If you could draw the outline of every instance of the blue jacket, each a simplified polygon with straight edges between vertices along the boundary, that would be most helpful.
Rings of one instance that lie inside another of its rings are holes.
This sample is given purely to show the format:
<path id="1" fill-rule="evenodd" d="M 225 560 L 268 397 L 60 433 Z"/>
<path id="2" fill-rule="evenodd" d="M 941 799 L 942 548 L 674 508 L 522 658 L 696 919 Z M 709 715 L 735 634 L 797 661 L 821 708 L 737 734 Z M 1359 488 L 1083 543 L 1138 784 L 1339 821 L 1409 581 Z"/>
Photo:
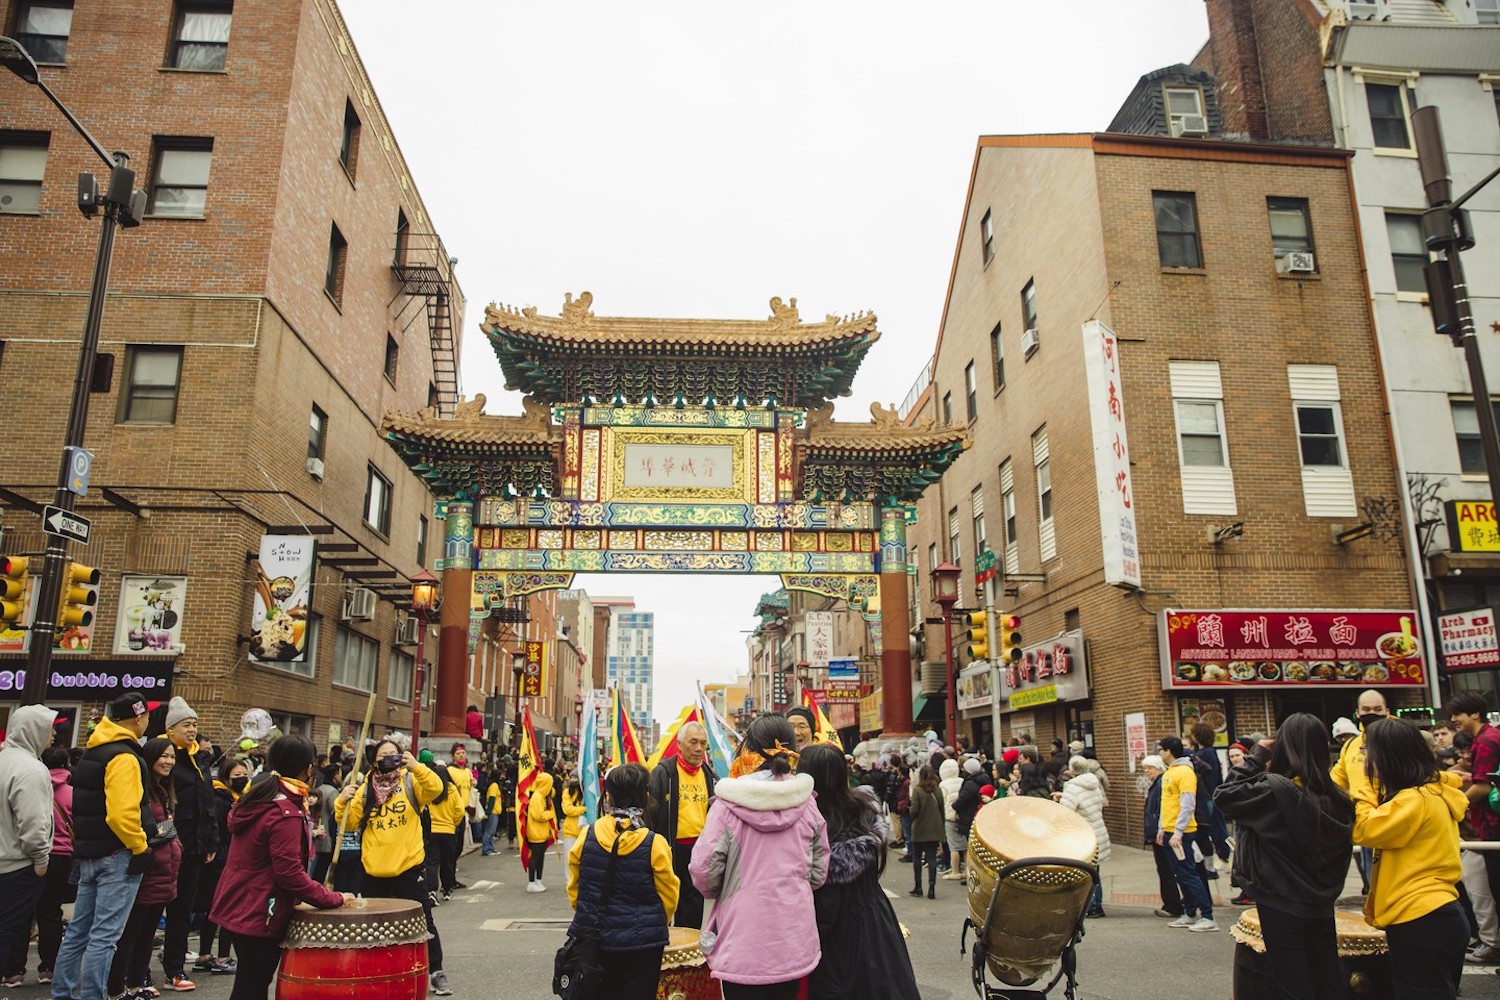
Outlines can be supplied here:
<path id="1" fill-rule="evenodd" d="M 568 931 L 571 936 L 598 927 L 602 951 L 619 952 L 665 947 L 669 942 L 668 922 L 676 904 L 680 884 L 672 869 L 671 845 L 663 838 L 647 829 L 628 827 L 618 833 L 614 817 L 604 817 L 588 828 L 570 851 L 568 891 L 577 911 Z M 611 850 L 618 838 L 620 846 L 610 898 L 601 918 L 601 903 L 607 872 L 612 859 Z"/>

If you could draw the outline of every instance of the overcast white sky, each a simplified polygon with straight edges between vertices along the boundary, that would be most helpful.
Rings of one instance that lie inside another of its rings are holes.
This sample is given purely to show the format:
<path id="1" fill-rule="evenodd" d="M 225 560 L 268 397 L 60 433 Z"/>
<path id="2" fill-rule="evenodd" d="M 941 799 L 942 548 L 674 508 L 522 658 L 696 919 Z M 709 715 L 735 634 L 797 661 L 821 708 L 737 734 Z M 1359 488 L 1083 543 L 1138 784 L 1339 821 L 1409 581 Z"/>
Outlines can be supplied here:
<path id="1" fill-rule="evenodd" d="M 977 135 L 1103 130 L 1142 73 L 1191 59 L 1208 37 L 1203 0 L 1000 0 L 919 4 L 886 2 L 632 3 L 340 0 L 344 16 L 434 222 L 453 257 L 469 304 L 463 346 L 463 389 L 488 395 L 488 413 L 521 413 L 477 325 L 491 300 L 559 312 L 565 292 L 592 291 L 598 315 L 763 318 L 772 295 L 797 296 L 804 317 L 874 309 L 883 332 L 837 416 L 867 420 L 870 402 L 900 403 L 929 355 L 936 337 Z M 595 576 L 576 582 L 596 594 L 634 594 L 640 609 L 656 612 L 656 717 L 670 720 L 700 681 L 730 680 L 745 665 L 743 643 L 757 596 L 779 585 L 774 578 Z"/>

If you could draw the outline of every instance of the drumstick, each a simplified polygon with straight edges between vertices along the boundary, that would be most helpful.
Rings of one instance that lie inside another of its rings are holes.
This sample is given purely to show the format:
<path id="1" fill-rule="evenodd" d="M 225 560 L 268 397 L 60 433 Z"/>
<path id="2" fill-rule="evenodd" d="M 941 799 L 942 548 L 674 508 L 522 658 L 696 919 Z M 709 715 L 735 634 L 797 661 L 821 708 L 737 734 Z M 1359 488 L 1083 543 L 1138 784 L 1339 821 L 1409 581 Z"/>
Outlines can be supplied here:
<path id="1" fill-rule="evenodd" d="M 364 750 L 371 726 L 376 700 L 376 693 L 372 691 L 369 698 L 360 738 L 358 742 L 354 770 L 345 783 L 354 782 L 359 775 L 365 755 Z M 353 809 L 346 808 L 345 815 L 338 825 L 338 833 L 325 881 L 325 888 L 331 888 L 343 841 L 343 836 L 348 830 L 348 822 Z"/>

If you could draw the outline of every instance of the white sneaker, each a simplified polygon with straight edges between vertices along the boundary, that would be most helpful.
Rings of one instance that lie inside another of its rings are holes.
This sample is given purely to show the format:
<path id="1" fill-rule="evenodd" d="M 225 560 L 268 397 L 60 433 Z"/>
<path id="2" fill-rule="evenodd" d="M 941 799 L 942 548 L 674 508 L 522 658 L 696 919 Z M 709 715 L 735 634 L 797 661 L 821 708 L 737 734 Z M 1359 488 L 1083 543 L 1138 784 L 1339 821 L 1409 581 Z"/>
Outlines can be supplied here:
<path id="1" fill-rule="evenodd" d="M 1215 932 L 1219 930 L 1217 923 L 1212 918 L 1202 917 L 1191 924 L 1188 928 L 1191 932 Z"/>
<path id="2" fill-rule="evenodd" d="M 539 891 L 537 882 L 533 881 L 528 883 L 526 890 L 529 893 L 534 893 Z"/>
<path id="3" fill-rule="evenodd" d="M 546 886 L 539 880 L 534 883 L 536 892 L 546 892 Z"/>
<path id="4" fill-rule="evenodd" d="M 1186 928 L 1190 927 L 1196 923 L 1198 918 L 1185 914 L 1170 922 L 1167 926 L 1171 928 Z"/>

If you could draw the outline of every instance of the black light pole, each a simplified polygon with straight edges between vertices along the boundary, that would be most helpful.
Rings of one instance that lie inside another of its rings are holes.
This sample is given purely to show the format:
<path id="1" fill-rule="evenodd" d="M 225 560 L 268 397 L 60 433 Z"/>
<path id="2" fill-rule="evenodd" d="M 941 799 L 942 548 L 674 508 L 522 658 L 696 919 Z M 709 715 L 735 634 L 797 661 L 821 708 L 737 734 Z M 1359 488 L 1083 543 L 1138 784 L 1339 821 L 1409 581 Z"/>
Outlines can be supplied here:
<path id="1" fill-rule="evenodd" d="M 74 510 L 77 494 L 70 489 L 71 456 L 82 451 L 116 228 L 139 226 L 145 207 L 145 194 L 134 190 L 135 174 L 128 168 L 129 158 L 123 151 L 110 155 L 40 78 L 37 65 L 18 41 L 0 35 L 0 64 L 22 81 L 38 87 L 110 169 L 108 185 L 102 196 L 92 174 L 79 174 L 78 206 L 87 218 L 103 212 L 92 284 L 57 483 L 55 504 L 67 511 Z M 68 542 L 62 535 L 50 534 L 41 577 L 34 592 L 35 607 L 21 704 L 37 704 L 44 700 L 53 647 L 60 593 L 68 561 Z"/>

